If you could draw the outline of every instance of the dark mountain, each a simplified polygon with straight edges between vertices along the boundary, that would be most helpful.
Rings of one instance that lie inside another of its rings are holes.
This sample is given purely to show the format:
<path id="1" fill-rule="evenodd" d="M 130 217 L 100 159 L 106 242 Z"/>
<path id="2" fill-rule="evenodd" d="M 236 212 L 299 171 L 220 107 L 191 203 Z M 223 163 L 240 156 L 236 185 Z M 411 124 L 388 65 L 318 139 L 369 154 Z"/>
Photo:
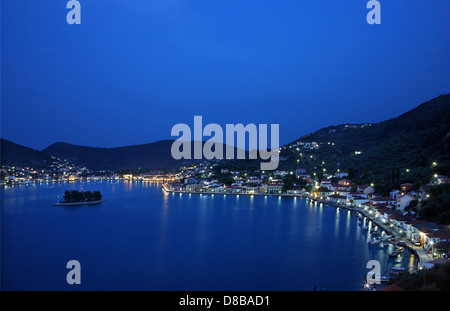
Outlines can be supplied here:
<path id="1" fill-rule="evenodd" d="M 171 149 L 173 140 L 164 140 L 152 143 L 146 144 L 112 148 L 103 148 L 82 146 L 61 142 L 55 143 L 41 151 L 31 149 L 2 139 L 2 156 L 1 163 L 13 166 L 23 166 L 44 167 L 52 162 L 51 156 L 70 161 L 76 165 L 86 167 L 93 170 L 112 170 L 114 171 L 128 169 L 146 169 L 173 168 L 197 163 L 203 160 L 175 160 L 171 154 Z M 194 150 L 193 144 L 191 142 L 191 149 Z M 226 146 L 223 145 L 224 155 Z"/>
<path id="2" fill-rule="evenodd" d="M 328 127 L 304 136 L 283 148 L 280 155 L 283 159 L 280 163 L 279 169 L 292 170 L 301 167 L 306 168 L 309 174 L 320 177 L 324 172 L 333 173 L 337 170 L 348 171 L 353 180 L 360 183 L 384 184 L 381 188 L 386 189 L 399 182 L 427 182 L 433 174 L 450 175 L 450 95 L 446 94 L 435 98 L 398 117 L 383 122 L 368 124 L 348 124 Z M 44 165 L 50 156 L 66 159 L 76 164 L 96 170 L 108 169 L 115 170 L 125 169 L 174 167 L 192 164 L 195 160 L 174 160 L 171 155 L 172 140 L 165 140 L 147 144 L 114 148 L 103 148 L 79 146 L 66 143 L 55 143 L 40 152 L 2 139 L 2 163 L 19 166 Z M 259 168 L 260 160 L 223 160 L 220 165 L 241 170 L 248 168 Z M 299 145 L 299 150 L 293 144 L 299 142 L 314 142 L 319 143 L 319 149 L 308 150 Z"/>
<path id="3" fill-rule="evenodd" d="M 383 122 L 368 124 L 348 124 L 328 127 L 302 137 L 294 142 L 319 142 L 319 149 L 305 152 L 301 146 L 298 153 L 294 147 L 289 148 L 290 143 L 280 154 L 288 159 L 282 162 L 282 167 L 292 169 L 296 167 L 306 167 L 310 173 L 322 174 L 324 169 L 328 172 L 333 173 L 338 169 L 350 172 L 352 178 L 361 182 L 389 183 L 388 187 L 397 182 L 408 181 L 416 181 L 422 178 L 425 183 L 434 173 L 450 175 L 450 94 L 442 95 L 420 105 L 414 109 L 395 118 Z M 303 152 L 304 157 L 298 156 Z"/>
<path id="4" fill-rule="evenodd" d="M 50 156 L 39 151 L 26 147 L 17 144 L 12 142 L 5 139 L 0 139 L 1 157 L 0 161 L 2 165 L 25 167 L 42 168 L 47 166 L 53 162 Z"/>
<path id="5" fill-rule="evenodd" d="M 171 168 L 187 164 L 188 161 L 183 160 L 175 161 L 171 155 L 171 146 L 174 140 L 163 140 L 157 142 L 146 144 L 112 148 L 104 148 L 80 146 L 61 142 L 55 143 L 41 151 L 45 154 L 54 156 L 71 161 L 77 165 L 84 166 L 91 169 L 98 170 L 107 170 L 136 169 L 140 168 L 145 169 L 149 169 L 166 167 Z"/>

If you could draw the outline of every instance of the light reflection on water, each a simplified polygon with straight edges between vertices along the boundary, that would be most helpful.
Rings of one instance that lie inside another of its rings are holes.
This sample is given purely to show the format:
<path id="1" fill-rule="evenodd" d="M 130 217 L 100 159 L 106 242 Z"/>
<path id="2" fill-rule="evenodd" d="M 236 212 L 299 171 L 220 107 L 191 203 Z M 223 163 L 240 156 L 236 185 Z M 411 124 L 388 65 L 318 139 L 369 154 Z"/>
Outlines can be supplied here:
<path id="1" fill-rule="evenodd" d="M 391 266 L 414 266 L 416 261 L 408 250 L 396 258 L 388 258 L 387 254 L 394 246 L 369 245 L 371 225 L 366 218 L 358 222 L 353 213 L 304 199 L 257 196 L 169 194 L 161 190 L 161 184 L 122 181 L 118 183 L 83 183 L 82 190 L 100 190 L 107 201 L 97 206 L 82 206 L 74 208 L 59 208 L 52 205 L 65 190 L 80 189 L 80 185 L 76 183 L 2 189 L 2 235 L 4 240 L 2 257 L 3 285 L 4 289 L 69 289 L 59 278 L 66 273 L 55 267 L 64 266 L 69 259 L 77 258 L 90 270 L 82 287 L 87 290 L 312 290 L 315 284 L 321 290 L 361 290 L 367 262 L 373 259 L 380 261 L 383 275 L 388 275 Z M 25 266 L 28 272 L 36 266 L 34 274 L 23 273 Z M 368 223 L 369 231 L 361 230 Z"/>

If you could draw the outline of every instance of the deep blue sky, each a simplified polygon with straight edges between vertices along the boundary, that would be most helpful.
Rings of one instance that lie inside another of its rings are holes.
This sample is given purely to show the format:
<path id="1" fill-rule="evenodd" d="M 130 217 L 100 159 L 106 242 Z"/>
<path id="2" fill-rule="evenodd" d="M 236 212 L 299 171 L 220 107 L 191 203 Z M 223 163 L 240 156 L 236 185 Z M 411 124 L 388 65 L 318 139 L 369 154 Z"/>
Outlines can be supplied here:
<path id="1" fill-rule="evenodd" d="M 66 0 L 1 0 L 1 137 L 37 149 L 42 149 L 54 142 L 61 141 L 83 145 L 110 147 L 146 143 L 170 138 L 171 127 L 177 123 L 193 124 L 193 115 L 202 115 L 205 123 L 256 123 L 280 123 L 280 141 L 285 143 L 326 126 L 347 123 L 376 122 L 395 117 L 436 96 L 450 91 L 450 0 L 418 1 L 380 0 L 382 11 L 381 25 L 367 25 L 366 20 L 366 0 L 279 0 L 238 1 L 232 0 L 81 0 L 81 25 L 67 25 L 66 20 Z"/>

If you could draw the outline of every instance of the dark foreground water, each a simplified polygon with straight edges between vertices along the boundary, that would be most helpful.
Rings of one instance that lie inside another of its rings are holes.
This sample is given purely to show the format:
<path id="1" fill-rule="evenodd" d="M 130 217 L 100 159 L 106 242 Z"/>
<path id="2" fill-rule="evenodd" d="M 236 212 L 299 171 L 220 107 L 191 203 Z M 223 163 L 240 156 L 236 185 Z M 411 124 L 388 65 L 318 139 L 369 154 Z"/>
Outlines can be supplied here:
<path id="1" fill-rule="evenodd" d="M 375 259 L 381 263 L 382 274 L 388 275 L 391 266 L 414 267 L 416 260 L 409 250 L 395 260 L 387 255 L 392 246 L 369 245 L 370 233 L 362 230 L 364 224 L 351 212 L 297 198 L 172 194 L 163 193 L 160 185 L 138 182 L 113 182 L 54 184 L 11 187 L 1 190 L 1 290 L 313 290 L 315 285 L 317 290 L 362 290 L 364 275 L 370 270 L 366 268 L 367 261 Z M 97 206 L 57 207 L 52 205 L 66 189 L 86 190 L 100 190 L 107 201 Z M 67 285 L 67 262 L 74 259 L 81 263 L 81 285 Z"/>

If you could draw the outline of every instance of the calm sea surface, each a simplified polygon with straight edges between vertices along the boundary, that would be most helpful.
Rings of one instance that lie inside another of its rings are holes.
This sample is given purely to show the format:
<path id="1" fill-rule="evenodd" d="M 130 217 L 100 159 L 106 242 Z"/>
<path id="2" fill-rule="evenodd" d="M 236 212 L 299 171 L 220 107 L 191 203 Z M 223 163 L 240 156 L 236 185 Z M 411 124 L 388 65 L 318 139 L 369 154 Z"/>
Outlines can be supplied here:
<path id="1" fill-rule="evenodd" d="M 407 250 L 395 260 L 387 255 L 392 246 L 369 245 L 370 233 L 361 229 L 366 221 L 359 221 L 355 215 L 348 211 L 298 198 L 261 197 L 181 194 L 166 194 L 159 184 L 123 181 L 117 182 L 47 184 L 1 188 L 1 290 L 258 290 L 313 290 L 316 285 L 316 290 L 362 290 L 364 276 L 369 270 L 365 265 L 372 259 L 380 261 L 383 275 L 388 275 L 391 266 L 413 267 L 416 263 L 414 256 Z M 96 206 L 59 207 L 51 205 L 69 189 L 82 190 L 100 190 L 107 201 Z M 81 263 L 81 285 L 67 285 L 67 262 L 74 259 Z"/>

